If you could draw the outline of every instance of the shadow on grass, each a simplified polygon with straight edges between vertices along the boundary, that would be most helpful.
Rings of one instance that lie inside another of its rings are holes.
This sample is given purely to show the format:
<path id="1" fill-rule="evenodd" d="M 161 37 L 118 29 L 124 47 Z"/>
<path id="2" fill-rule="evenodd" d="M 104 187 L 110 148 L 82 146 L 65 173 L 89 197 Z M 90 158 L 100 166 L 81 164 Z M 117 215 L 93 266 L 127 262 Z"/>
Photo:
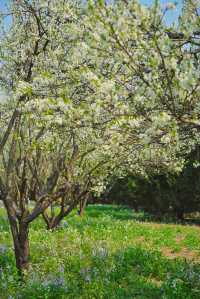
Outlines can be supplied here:
<path id="1" fill-rule="evenodd" d="M 200 219 L 191 219 L 187 218 L 183 220 L 178 220 L 175 218 L 168 216 L 159 217 L 140 211 L 142 212 L 136 212 L 128 207 L 109 205 L 89 205 L 86 209 L 87 214 L 89 217 L 100 218 L 103 216 L 108 216 L 114 219 L 119 220 L 126 220 L 124 221 L 131 220 L 145 222 L 153 222 L 167 224 L 171 224 L 190 225 L 200 225 Z"/>
<path id="2" fill-rule="evenodd" d="M 89 217 L 100 218 L 103 216 L 108 216 L 114 219 L 119 220 L 126 220 L 124 221 L 131 220 L 137 220 L 144 221 L 148 219 L 148 215 L 144 214 L 143 212 L 139 213 L 135 213 L 134 211 L 127 207 L 110 205 L 88 205 L 86 209 L 87 214 Z"/>

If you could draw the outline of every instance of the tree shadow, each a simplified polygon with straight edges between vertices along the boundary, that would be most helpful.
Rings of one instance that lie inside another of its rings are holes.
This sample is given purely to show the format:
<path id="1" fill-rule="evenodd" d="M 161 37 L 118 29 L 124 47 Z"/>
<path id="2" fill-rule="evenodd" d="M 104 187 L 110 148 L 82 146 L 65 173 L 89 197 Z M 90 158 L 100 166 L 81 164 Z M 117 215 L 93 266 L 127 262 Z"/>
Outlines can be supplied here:
<path id="1" fill-rule="evenodd" d="M 142 222 L 149 222 L 167 224 L 189 225 L 195 225 L 199 226 L 200 224 L 200 219 L 190 218 L 186 218 L 182 220 L 179 220 L 169 215 L 162 216 L 158 216 L 147 213 L 143 211 L 137 212 L 133 210 L 126 206 L 105 205 L 101 205 L 95 204 L 97 205 L 89 205 L 86 209 L 87 213 L 89 217 L 100 218 L 106 216 L 108 216 L 116 220 L 126 220 L 124 221 L 130 220 Z"/>
<path id="2" fill-rule="evenodd" d="M 95 204 L 97 205 L 88 205 L 86 209 L 87 214 L 89 217 L 100 218 L 105 216 L 109 216 L 111 218 L 118 220 L 139 220 L 144 221 L 148 219 L 148 216 L 143 213 L 136 213 L 132 210 L 129 208 L 125 206 L 105 205 Z"/>

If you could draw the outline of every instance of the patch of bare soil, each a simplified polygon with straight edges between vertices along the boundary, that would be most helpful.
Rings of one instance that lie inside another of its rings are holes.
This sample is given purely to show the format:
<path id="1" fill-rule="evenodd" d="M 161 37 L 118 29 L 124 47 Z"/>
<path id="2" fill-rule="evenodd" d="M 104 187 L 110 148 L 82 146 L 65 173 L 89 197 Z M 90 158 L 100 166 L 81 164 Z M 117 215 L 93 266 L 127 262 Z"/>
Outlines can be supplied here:
<path id="1" fill-rule="evenodd" d="M 185 236 L 181 234 L 178 234 L 176 237 L 175 241 L 177 242 L 175 243 L 179 243 L 182 242 L 185 238 Z"/>
<path id="2" fill-rule="evenodd" d="M 135 238 L 134 242 L 135 240 L 135 243 L 141 243 L 145 241 L 145 237 L 144 236 L 140 236 L 140 237 Z"/>
<path id="3" fill-rule="evenodd" d="M 172 251 L 174 250 L 168 247 L 165 247 L 161 249 L 162 253 L 162 254 L 168 258 L 173 259 L 177 258 L 181 258 L 198 263 L 200 262 L 200 257 L 198 252 L 193 250 L 189 250 L 187 247 L 183 247 L 179 252 Z"/>
<path id="4" fill-rule="evenodd" d="M 152 283 L 158 287 L 160 287 L 162 285 L 163 281 L 159 280 L 158 279 L 153 277 L 149 277 L 148 280 L 148 281 Z"/>

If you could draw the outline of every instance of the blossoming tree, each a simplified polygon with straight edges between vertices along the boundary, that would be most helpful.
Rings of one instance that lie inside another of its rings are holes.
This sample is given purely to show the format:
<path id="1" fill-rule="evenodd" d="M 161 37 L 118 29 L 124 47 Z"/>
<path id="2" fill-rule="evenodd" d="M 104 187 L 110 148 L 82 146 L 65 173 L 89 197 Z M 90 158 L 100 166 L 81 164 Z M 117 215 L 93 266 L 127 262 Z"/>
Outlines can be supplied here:
<path id="1" fill-rule="evenodd" d="M 52 229 L 81 202 L 85 201 L 91 192 L 100 192 L 111 176 L 123 175 L 127 170 L 137 171 L 145 173 L 147 169 L 161 168 L 175 170 L 181 169 L 183 162 L 175 153 L 185 150 L 189 151 L 198 139 L 199 117 L 198 95 L 199 91 L 198 60 L 198 33 L 195 28 L 198 27 L 199 18 L 193 17 L 192 26 L 185 26 L 189 17 L 185 13 L 179 27 L 168 28 L 163 22 L 163 13 L 156 4 L 149 11 L 134 1 L 121 1 L 108 5 L 103 1 L 88 1 L 88 5 L 76 1 L 54 0 L 50 1 L 38 0 L 13 0 L 9 13 L 13 18 L 9 30 L 3 31 L 0 45 L 1 69 L 0 84 L 7 92 L 7 99 L 1 103 L 0 156 L 0 198 L 3 202 L 7 212 L 13 238 L 17 268 L 22 271 L 28 267 L 29 247 L 28 231 L 30 223 L 40 215 L 44 217 L 48 228 Z"/>

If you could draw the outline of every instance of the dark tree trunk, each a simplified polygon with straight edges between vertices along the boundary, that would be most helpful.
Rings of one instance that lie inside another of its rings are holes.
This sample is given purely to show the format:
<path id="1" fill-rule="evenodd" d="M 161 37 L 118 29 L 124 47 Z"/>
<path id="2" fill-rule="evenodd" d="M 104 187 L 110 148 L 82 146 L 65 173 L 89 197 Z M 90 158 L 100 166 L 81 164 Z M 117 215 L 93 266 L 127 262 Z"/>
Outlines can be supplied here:
<path id="1" fill-rule="evenodd" d="M 184 219 L 184 212 L 181 208 L 180 210 L 177 210 L 176 213 L 177 219 L 183 221 Z"/>
<path id="2" fill-rule="evenodd" d="M 28 225 L 23 223 L 20 223 L 19 226 L 18 231 L 16 231 L 16 226 L 14 225 L 11 226 L 12 235 L 14 244 L 14 249 L 16 262 L 16 266 L 19 271 L 20 275 L 21 274 L 25 271 L 23 270 L 27 270 L 29 265 L 29 248 L 28 229 Z"/>
<path id="3" fill-rule="evenodd" d="M 23 223 L 19 224 L 19 227 L 18 227 L 16 222 L 12 222 L 12 225 L 10 222 L 14 246 L 15 258 L 16 262 L 16 266 L 19 271 L 20 274 L 22 274 L 24 270 L 27 270 L 29 265 L 29 248 L 28 229 L 28 225 Z"/>
<path id="4" fill-rule="evenodd" d="M 134 212 L 138 213 L 139 212 L 139 208 L 136 202 L 133 203 Z"/>
<path id="5" fill-rule="evenodd" d="M 19 240 L 20 244 L 21 254 L 19 258 L 18 265 L 19 263 L 19 268 L 23 270 L 24 269 L 28 269 L 29 265 L 29 230 L 28 225 L 23 223 L 24 224 L 20 224 L 19 236 Z"/>
<path id="6" fill-rule="evenodd" d="M 23 271 L 28 269 L 29 261 L 29 238 L 28 240 L 29 230 L 28 223 L 23 222 L 23 220 L 16 217 L 16 211 L 13 207 L 13 206 L 12 202 L 8 200 L 10 199 L 4 201 L 5 206 L 7 211 L 8 218 L 10 225 L 13 241 L 14 245 L 14 249 L 16 264 L 16 266 L 19 272 L 19 274 L 23 274 Z"/>

